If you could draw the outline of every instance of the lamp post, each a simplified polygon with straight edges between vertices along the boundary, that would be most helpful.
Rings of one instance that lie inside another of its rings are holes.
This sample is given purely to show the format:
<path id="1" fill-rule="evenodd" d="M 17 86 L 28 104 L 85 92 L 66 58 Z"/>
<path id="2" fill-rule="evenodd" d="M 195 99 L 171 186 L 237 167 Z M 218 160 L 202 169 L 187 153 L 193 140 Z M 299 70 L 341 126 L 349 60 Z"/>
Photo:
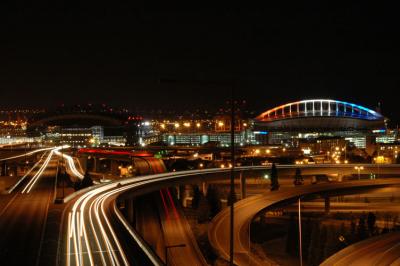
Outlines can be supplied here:
<path id="1" fill-rule="evenodd" d="M 355 166 L 355 168 L 354 169 L 358 171 L 358 180 L 360 180 L 360 174 L 361 170 L 364 170 L 364 167 L 362 166 Z"/>
<path id="2" fill-rule="evenodd" d="M 299 235 L 299 254 L 300 266 L 303 266 L 302 248 L 302 232 L 301 215 L 301 199 L 299 196 L 298 203 L 298 217 Z"/>
<path id="3" fill-rule="evenodd" d="M 173 245 L 165 246 L 165 265 L 167 266 L 168 264 L 168 249 L 182 247 L 186 247 L 186 244 L 180 244 L 176 245 Z"/>
<path id="4" fill-rule="evenodd" d="M 235 134 L 234 136 L 235 128 L 235 102 L 234 85 L 233 81 L 202 81 L 180 81 L 166 78 L 158 80 L 160 84 L 165 83 L 172 83 L 193 84 L 208 85 L 212 84 L 222 86 L 226 88 L 231 88 L 231 166 L 230 189 L 230 195 L 233 199 L 233 195 L 235 187 L 234 181 L 235 161 L 235 149 L 234 145 L 235 141 Z M 229 262 L 231 266 L 233 266 L 234 257 L 234 241 L 233 237 L 234 225 L 234 206 L 233 201 L 230 207 L 230 249 L 229 254 L 230 260 Z M 220 127 L 225 126 L 222 123 Z"/>
<path id="5" fill-rule="evenodd" d="M 235 100 L 234 89 L 232 86 L 231 91 L 231 165 L 230 188 L 230 197 L 231 197 L 230 216 L 230 266 L 234 266 L 234 236 L 233 238 L 234 232 L 234 207 L 233 196 L 235 192 L 234 176 L 235 166 L 235 145 L 234 147 L 235 141 Z"/>

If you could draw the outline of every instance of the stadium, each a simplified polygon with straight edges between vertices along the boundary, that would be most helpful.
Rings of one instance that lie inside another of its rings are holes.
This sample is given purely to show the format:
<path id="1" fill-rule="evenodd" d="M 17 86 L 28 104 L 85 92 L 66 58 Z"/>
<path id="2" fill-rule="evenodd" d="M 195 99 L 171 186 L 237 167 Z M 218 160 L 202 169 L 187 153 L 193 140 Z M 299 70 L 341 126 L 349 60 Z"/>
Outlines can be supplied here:
<path id="1" fill-rule="evenodd" d="M 296 139 L 307 138 L 315 138 L 323 136 L 345 138 L 352 142 L 357 146 L 365 146 L 366 138 L 376 132 L 385 128 L 385 118 L 379 113 L 371 109 L 352 103 L 342 101 L 326 99 L 310 99 L 284 104 L 264 112 L 255 118 L 255 127 L 268 133 L 270 143 L 277 144 L 289 143 Z"/>

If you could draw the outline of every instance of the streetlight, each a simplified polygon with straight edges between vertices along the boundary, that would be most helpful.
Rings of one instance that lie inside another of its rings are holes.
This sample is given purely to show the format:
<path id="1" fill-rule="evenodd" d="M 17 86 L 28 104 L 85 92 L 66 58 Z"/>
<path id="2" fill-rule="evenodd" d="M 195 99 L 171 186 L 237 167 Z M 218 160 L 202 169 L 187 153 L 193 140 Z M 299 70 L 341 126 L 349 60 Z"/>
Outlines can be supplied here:
<path id="1" fill-rule="evenodd" d="M 355 166 L 354 169 L 358 171 L 358 180 L 360 180 L 360 171 L 365 169 L 364 168 L 363 166 Z"/>
<path id="2" fill-rule="evenodd" d="M 300 266 L 304 265 L 303 264 L 302 251 L 302 232 L 301 215 L 301 199 L 299 196 L 298 203 L 298 216 L 299 236 L 299 252 Z"/>
<path id="3" fill-rule="evenodd" d="M 173 245 L 165 246 L 165 265 L 167 266 L 168 264 L 168 249 L 172 248 L 185 247 L 186 247 L 186 244 L 179 244 L 177 245 Z"/>
<path id="4" fill-rule="evenodd" d="M 223 121 L 219 121 L 218 124 L 218 125 L 220 129 L 221 131 L 224 126 L 225 125 Z"/>
<path id="5" fill-rule="evenodd" d="M 221 84 L 226 88 L 231 88 L 231 128 L 230 132 L 231 138 L 231 160 L 232 168 L 231 166 L 230 185 L 230 195 L 232 196 L 234 192 L 235 188 L 234 180 L 235 166 L 235 146 L 234 148 L 235 140 L 235 90 L 233 81 L 227 81 L 229 82 L 223 81 L 212 81 L 207 83 L 212 83 L 221 86 Z M 231 204 L 230 209 L 230 224 L 229 233 L 230 237 L 229 260 L 229 264 L 232 266 L 234 265 L 234 242 L 233 238 L 234 232 L 234 204 Z M 217 130 L 223 130 L 225 125 L 223 121 L 215 121 L 215 126 Z M 168 79 L 159 79 L 160 83 L 179 83 L 179 81 Z M 190 82 L 199 84 L 199 81 L 194 81 Z M 201 82 L 204 84 L 205 81 Z"/>

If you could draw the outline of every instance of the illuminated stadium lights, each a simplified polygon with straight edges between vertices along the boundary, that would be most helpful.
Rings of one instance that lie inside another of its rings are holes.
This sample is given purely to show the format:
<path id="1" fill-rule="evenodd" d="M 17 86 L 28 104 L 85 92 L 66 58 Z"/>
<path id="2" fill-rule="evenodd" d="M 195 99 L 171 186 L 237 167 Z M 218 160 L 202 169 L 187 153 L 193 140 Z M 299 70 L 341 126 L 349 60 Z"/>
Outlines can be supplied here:
<path id="1" fill-rule="evenodd" d="M 367 138 L 372 134 L 373 130 L 377 130 L 385 128 L 385 118 L 380 114 L 368 108 L 355 104 L 342 101 L 323 99 L 317 99 L 313 100 L 307 100 L 289 103 L 267 110 L 255 118 L 254 123 L 256 129 L 268 132 L 268 144 L 275 144 L 288 145 L 288 147 L 297 147 L 302 140 L 311 142 L 316 141 L 320 138 L 339 138 L 347 140 L 359 148 L 365 148 Z M 336 144 L 340 149 L 344 146 Z"/>
<path id="2" fill-rule="evenodd" d="M 276 107 L 265 112 L 256 118 L 261 121 L 270 121 L 278 119 L 296 117 L 319 116 L 328 116 L 341 117 L 358 118 L 368 120 L 378 120 L 383 119 L 382 115 L 368 108 L 355 104 L 347 102 L 327 99 L 315 99 L 311 100 L 306 100 L 289 103 Z M 291 110 L 297 110 L 294 112 Z"/>

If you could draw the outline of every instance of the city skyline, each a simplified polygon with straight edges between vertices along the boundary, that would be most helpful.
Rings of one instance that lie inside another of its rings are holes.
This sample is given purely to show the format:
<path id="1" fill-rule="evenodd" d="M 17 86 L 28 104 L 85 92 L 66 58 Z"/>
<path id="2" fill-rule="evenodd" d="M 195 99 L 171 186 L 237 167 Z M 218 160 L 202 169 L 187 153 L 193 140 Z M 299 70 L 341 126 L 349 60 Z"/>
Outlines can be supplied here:
<path id="1" fill-rule="evenodd" d="M 338 5 L 329 8 L 323 3 L 310 3 L 303 6 L 293 6 L 293 10 L 279 5 L 256 9 L 248 7 L 210 10 L 205 8 L 193 9 L 149 9 L 127 6 L 68 9 L 61 6 L 47 7 L 20 7 L 11 5 L 3 10 L 1 31 L 5 40 L 0 46 L 0 87 L 4 100 L 0 104 L 0 108 L 29 107 L 50 107 L 65 104 L 105 103 L 136 109 L 168 109 L 172 107 L 181 110 L 195 108 L 208 108 L 219 105 L 230 97 L 230 86 L 234 84 L 238 98 L 245 99 L 259 112 L 279 104 L 307 98 L 320 98 L 337 99 L 360 104 L 373 108 L 381 101 L 383 113 L 395 121 L 400 115 L 394 93 L 398 89 L 399 77 L 397 42 L 398 28 L 393 20 L 393 10 L 388 7 L 353 3 L 345 7 Z M 164 83 L 164 79 L 176 81 Z M 301 7 L 302 12 L 296 12 Z"/>
<path id="2" fill-rule="evenodd" d="M 400 87 L 400 51 L 398 9 L 388 3 L 357 1 L 337 2 L 327 1 L 265 2 L 265 6 L 242 2 L 237 6 L 231 3 L 220 6 L 191 1 L 175 6 L 169 2 L 143 7 L 137 2 L 74 3 L 55 1 L 43 4 L 16 1 L 2 4 L 0 10 L 0 265 L 152 265 L 161 266 L 174 265 L 235 266 L 262 265 L 303 266 L 392 265 L 400 262 L 400 112 L 398 94 Z"/>

